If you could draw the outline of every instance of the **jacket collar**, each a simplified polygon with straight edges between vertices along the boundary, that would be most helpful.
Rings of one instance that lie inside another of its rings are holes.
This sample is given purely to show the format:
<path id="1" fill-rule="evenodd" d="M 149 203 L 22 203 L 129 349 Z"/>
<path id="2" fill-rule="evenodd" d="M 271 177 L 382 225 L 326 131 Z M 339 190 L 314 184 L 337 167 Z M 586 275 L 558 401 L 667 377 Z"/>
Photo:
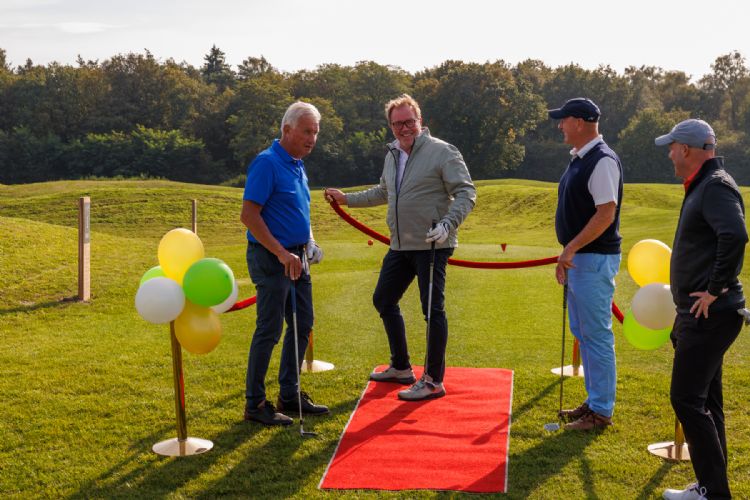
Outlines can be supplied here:
<path id="1" fill-rule="evenodd" d="M 712 172 L 723 167 L 724 161 L 724 157 L 715 157 L 705 161 L 692 177 L 688 178 L 683 184 L 685 188 L 686 194 L 690 191 L 691 187 L 699 184 L 702 179 L 707 176 L 709 172 Z"/>

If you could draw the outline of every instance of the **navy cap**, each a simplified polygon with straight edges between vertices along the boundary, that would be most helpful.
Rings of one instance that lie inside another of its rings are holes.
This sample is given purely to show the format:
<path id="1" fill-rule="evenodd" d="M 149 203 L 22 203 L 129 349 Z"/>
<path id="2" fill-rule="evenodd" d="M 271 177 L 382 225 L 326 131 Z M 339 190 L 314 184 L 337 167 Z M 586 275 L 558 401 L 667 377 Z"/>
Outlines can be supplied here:
<path id="1" fill-rule="evenodd" d="M 568 100 L 561 108 L 548 110 L 549 117 L 553 119 L 562 119 L 569 116 L 580 118 L 588 122 L 597 122 L 601 114 L 601 113 L 597 105 L 591 100 L 587 98 L 575 98 Z"/>
<path id="2" fill-rule="evenodd" d="M 660 136 L 655 139 L 656 146 L 664 146 L 675 142 L 688 145 L 690 147 L 709 150 L 715 148 L 716 142 L 716 137 L 712 128 L 707 122 L 697 119 L 689 119 L 681 122 L 673 127 L 670 133 Z"/>

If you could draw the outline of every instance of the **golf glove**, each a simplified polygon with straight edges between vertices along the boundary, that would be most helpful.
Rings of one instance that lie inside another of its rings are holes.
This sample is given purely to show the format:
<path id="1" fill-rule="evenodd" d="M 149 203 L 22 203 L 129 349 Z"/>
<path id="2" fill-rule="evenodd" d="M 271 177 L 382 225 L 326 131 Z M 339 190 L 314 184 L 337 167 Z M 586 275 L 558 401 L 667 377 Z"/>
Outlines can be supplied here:
<path id="1" fill-rule="evenodd" d="M 323 250 L 317 244 L 314 239 L 310 239 L 306 246 L 306 253 L 307 259 L 310 264 L 316 264 L 321 262 L 323 258 Z"/>
<path id="2" fill-rule="evenodd" d="M 437 223 L 435 227 L 429 230 L 426 235 L 426 242 L 430 243 L 434 242 L 438 244 L 441 244 L 446 241 L 449 235 L 449 227 L 447 222 L 442 221 Z"/>

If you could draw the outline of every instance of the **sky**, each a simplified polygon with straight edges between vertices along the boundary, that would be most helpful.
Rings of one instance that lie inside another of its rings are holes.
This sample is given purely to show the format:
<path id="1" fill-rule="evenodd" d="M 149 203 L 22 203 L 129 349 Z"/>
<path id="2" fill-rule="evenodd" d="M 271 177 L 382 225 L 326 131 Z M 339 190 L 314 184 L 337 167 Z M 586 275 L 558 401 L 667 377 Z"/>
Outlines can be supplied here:
<path id="1" fill-rule="evenodd" d="M 12 67 L 24 64 L 28 57 L 36 64 L 75 64 L 78 54 L 85 60 L 105 60 L 117 54 L 150 52 L 160 60 L 184 61 L 198 67 L 214 44 L 226 54 L 226 61 L 235 68 L 246 58 L 264 56 L 276 69 L 291 72 L 329 63 L 352 65 L 361 60 L 397 66 L 412 73 L 438 65 L 449 59 L 480 63 L 502 59 L 512 65 L 527 59 L 539 59 L 552 68 L 573 63 L 590 70 L 607 64 L 621 74 L 627 66 L 657 66 L 667 70 L 683 71 L 695 79 L 709 72 L 717 57 L 737 50 L 750 59 L 750 0 L 626 0 L 622 1 L 498 0 L 374 0 L 117 0 L 0 0 L 0 45 Z"/>

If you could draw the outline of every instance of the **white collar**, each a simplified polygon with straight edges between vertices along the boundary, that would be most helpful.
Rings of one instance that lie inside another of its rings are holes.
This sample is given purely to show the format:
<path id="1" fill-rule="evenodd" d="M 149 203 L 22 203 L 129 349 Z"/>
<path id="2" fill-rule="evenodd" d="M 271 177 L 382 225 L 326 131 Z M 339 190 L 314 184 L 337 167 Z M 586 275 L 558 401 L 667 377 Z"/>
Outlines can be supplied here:
<path id="1" fill-rule="evenodd" d="M 602 142 L 604 142 L 602 134 L 597 136 L 597 137 L 593 139 L 589 142 L 579 149 L 574 148 L 570 150 L 570 156 L 577 156 L 582 159 L 593 147 Z"/>

